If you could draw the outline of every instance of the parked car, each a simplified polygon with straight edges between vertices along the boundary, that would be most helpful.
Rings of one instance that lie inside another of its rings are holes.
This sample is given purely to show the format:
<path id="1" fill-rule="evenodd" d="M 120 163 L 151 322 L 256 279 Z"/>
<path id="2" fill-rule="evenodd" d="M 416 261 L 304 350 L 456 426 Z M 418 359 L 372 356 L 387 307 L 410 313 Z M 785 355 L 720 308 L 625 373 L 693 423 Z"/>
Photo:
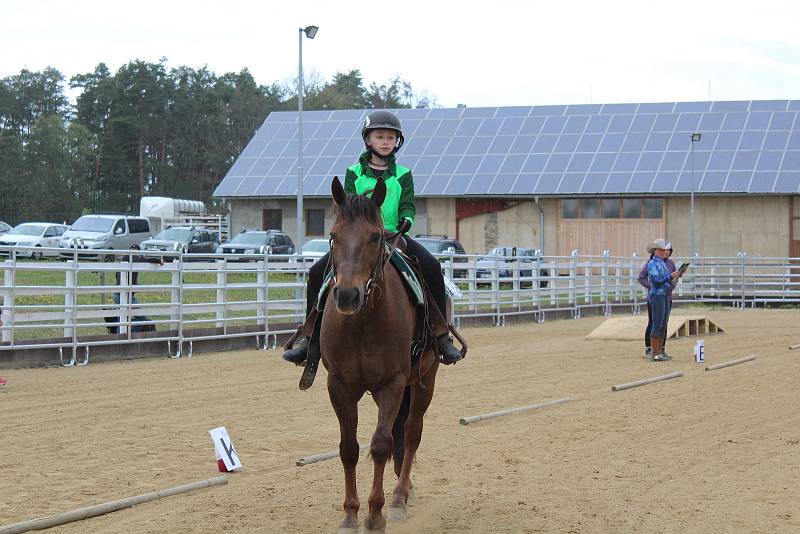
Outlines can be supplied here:
<path id="1" fill-rule="evenodd" d="M 218 254 L 255 255 L 274 254 L 294 254 L 294 245 L 290 237 L 286 234 L 278 230 L 252 230 L 244 229 L 236 236 L 232 240 L 217 247 L 216 252 Z"/>
<path id="2" fill-rule="evenodd" d="M 148 218 L 117 215 L 84 215 L 75 221 L 68 231 L 63 234 L 58 246 L 65 249 L 86 249 L 123 250 L 140 249 L 142 241 L 152 238 Z M 63 251 L 60 256 L 67 258 L 73 256 L 69 251 Z M 96 258 L 98 254 L 80 254 L 80 257 Z M 103 259 L 111 260 L 114 256 L 107 256 Z"/>
<path id="3" fill-rule="evenodd" d="M 476 263 L 476 278 L 491 278 L 496 267 L 499 277 L 513 277 L 513 271 L 512 264 L 519 263 L 519 278 L 531 278 L 533 275 L 533 266 L 528 266 L 525 264 L 530 264 L 538 261 L 540 257 L 535 250 L 526 248 L 509 246 L 494 247 L 484 256 L 478 259 Z M 539 272 L 539 276 L 546 279 L 540 281 L 539 288 L 546 288 L 548 284 L 549 269 L 540 268 Z"/>
<path id="4" fill-rule="evenodd" d="M 141 249 L 145 251 L 170 251 L 188 253 L 214 253 L 219 245 L 217 234 L 204 227 L 184 226 L 174 226 L 161 231 L 155 238 L 145 240 L 141 244 Z"/>
<path id="5" fill-rule="evenodd" d="M 10 225 L 2 221 L 0 221 L 0 235 L 2 235 L 10 231 L 12 228 Z"/>
<path id="6" fill-rule="evenodd" d="M 44 247 L 57 248 L 62 235 L 69 227 L 65 225 L 55 223 L 37 222 L 33 223 L 23 223 L 15 227 L 6 233 L 0 236 L 0 246 L 15 247 L 31 247 L 40 248 Z M 40 260 L 43 256 L 43 252 L 34 250 L 17 250 L 17 256 L 28 257 Z M 58 255 L 51 252 L 50 255 Z"/>
<path id="7" fill-rule="evenodd" d="M 301 254 L 304 259 L 316 261 L 330 251 L 330 242 L 326 239 L 311 239 L 302 246 Z"/>
<path id="8" fill-rule="evenodd" d="M 416 234 L 413 239 L 435 256 L 440 256 L 453 254 L 457 256 L 453 259 L 454 263 L 466 263 L 468 259 L 462 256 L 466 254 L 464 247 L 457 239 L 451 238 L 445 235 Z M 453 276 L 456 278 L 462 278 L 467 276 L 467 269 L 453 269 Z M 447 258 L 439 257 L 441 262 L 447 261 Z"/>
<path id="9" fill-rule="evenodd" d="M 453 254 L 461 255 L 465 254 L 465 250 L 458 240 L 450 238 L 445 235 L 436 235 L 418 234 L 414 236 L 415 240 L 432 254 L 436 255 Z"/>

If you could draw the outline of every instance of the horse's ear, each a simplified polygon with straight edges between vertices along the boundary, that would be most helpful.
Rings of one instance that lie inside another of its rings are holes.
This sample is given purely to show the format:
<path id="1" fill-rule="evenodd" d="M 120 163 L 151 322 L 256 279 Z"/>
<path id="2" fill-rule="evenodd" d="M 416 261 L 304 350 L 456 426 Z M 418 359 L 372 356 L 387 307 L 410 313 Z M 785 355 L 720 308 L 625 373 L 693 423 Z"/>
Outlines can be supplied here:
<path id="1" fill-rule="evenodd" d="M 372 199 L 380 208 L 386 197 L 386 185 L 384 180 L 378 180 L 372 194 Z"/>
<path id="2" fill-rule="evenodd" d="M 340 182 L 338 176 L 335 176 L 333 179 L 331 189 L 334 202 L 337 206 L 341 206 L 345 203 L 346 195 L 341 183 Z"/>

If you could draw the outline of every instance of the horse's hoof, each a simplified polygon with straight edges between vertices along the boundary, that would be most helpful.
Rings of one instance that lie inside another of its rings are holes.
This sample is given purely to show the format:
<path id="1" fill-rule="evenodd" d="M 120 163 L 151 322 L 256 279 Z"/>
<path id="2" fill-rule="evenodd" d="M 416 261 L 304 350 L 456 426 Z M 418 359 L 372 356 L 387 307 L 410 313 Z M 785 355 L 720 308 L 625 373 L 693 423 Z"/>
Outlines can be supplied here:
<path id="1" fill-rule="evenodd" d="M 364 526 L 363 533 L 384 533 L 386 526 L 385 520 L 382 520 L 380 524 L 375 524 L 378 522 L 371 522 L 369 519 L 365 521 Z"/>
<path id="2" fill-rule="evenodd" d="M 390 506 L 387 510 L 387 519 L 397 521 L 405 521 L 407 518 L 407 510 L 405 507 L 397 506 Z"/>
<path id="3" fill-rule="evenodd" d="M 359 534 L 359 525 L 357 520 L 352 520 L 344 519 L 337 531 L 337 534 Z"/>

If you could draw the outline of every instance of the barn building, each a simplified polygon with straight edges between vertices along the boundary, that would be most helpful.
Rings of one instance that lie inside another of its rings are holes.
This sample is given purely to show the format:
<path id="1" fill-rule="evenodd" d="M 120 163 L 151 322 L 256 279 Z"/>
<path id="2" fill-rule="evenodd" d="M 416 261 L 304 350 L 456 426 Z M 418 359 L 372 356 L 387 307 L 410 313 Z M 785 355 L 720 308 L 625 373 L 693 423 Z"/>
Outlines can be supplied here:
<path id="1" fill-rule="evenodd" d="M 681 255 L 690 253 L 691 192 L 695 195 L 695 250 L 703 256 L 733 256 L 739 251 L 766 257 L 800 257 L 800 100 L 565 105 L 522 107 L 397 109 L 407 142 L 398 155 L 399 162 L 413 170 L 418 212 L 412 233 L 443 234 L 459 238 L 468 252 L 479 253 L 497 245 L 514 245 L 541 249 L 545 255 L 599 254 L 607 250 L 613 255 L 642 254 L 648 241 L 664 235 Z M 278 228 L 295 235 L 298 134 L 297 112 L 277 112 L 270 114 L 213 194 L 227 202 L 233 232 L 246 228 Z M 330 180 L 335 174 L 341 177 L 363 148 L 359 126 L 368 109 L 303 112 L 305 239 L 326 236 L 332 223 Z"/>

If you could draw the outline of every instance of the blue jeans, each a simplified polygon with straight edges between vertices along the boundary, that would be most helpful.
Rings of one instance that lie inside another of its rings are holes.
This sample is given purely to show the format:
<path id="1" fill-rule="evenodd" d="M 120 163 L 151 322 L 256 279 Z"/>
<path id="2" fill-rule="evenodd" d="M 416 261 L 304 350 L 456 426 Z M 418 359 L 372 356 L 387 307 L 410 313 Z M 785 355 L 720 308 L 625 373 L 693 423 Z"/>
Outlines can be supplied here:
<path id="1" fill-rule="evenodd" d="M 651 335 L 654 336 L 664 338 L 666 335 L 670 309 L 670 304 L 667 295 L 650 295 L 649 302 L 652 313 L 652 318 Z"/>

